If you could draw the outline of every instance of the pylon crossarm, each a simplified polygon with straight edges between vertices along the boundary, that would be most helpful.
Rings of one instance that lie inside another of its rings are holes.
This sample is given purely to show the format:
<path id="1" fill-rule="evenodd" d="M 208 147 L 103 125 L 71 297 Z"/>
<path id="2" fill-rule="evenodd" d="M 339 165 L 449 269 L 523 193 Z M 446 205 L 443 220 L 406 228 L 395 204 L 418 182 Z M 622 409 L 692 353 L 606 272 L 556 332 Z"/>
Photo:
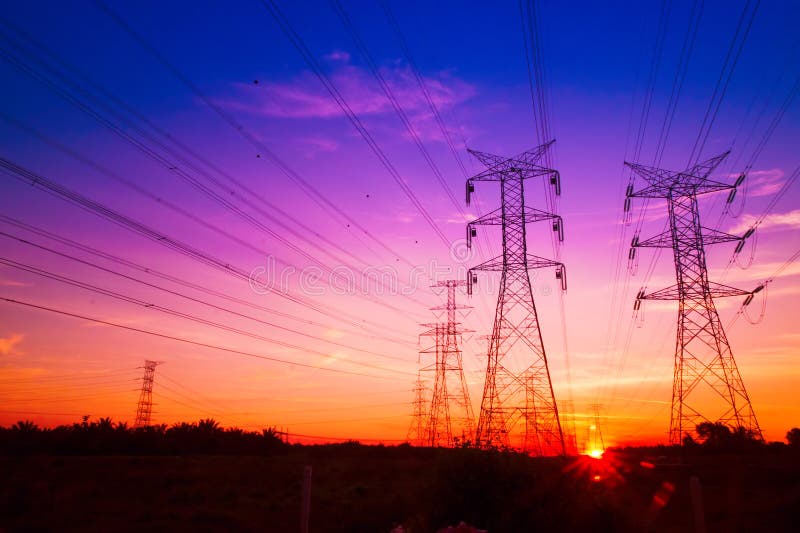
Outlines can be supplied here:
<path id="1" fill-rule="evenodd" d="M 676 284 L 669 287 L 647 294 L 640 294 L 636 299 L 643 300 L 679 300 L 682 296 L 679 285 Z M 745 296 L 750 294 L 750 291 L 746 291 L 715 282 L 708 282 L 709 294 L 713 298 L 720 297 Z"/>
<path id="2" fill-rule="evenodd" d="M 522 179 L 530 179 L 536 177 L 554 175 L 558 173 L 555 170 L 542 166 L 521 162 L 516 162 L 510 161 L 506 168 L 492 169 L 486 170 L 469 178 L 468 183 L 479 181 L 503 181 L 507 179 L 510 174 L 521 175 Z"/>
<path id="3" fill-rule="evenodd" d="M 630 247 L 637 248 L 673 248 L 672 231 L 665 231 L 658 235 L 644 240 L 640 240 L 634 237 Z M 737 241 L 741 241 L 742 237 L 730 234 L 710 228 L 702 227 L 702 234 L 703 244 L 710 245 Z"/>
<path id="4" fill-rule="evenodd" d="M 548 220 L 561 220 L 560 216 L 552 213 L 526 206 L 524 213 L 524 223 L 530 223 Z M 503 215 L 500 208 L 495 211 L 488 213 L 481 217 L 469 222 L 468 227 L 479 225 L 502 225 L 503 221 Z"/>
<path id="5" fill-rule="evenodd" d="M 488 170 L 500 170 L 511 161 L 515 161 L 522 165 L 536 164 L 541 158 L 547 150 L 556 140 L 552 140 L 543 144 L 523 152 L 514 157 L 508 158 L 471 149 L 468 149 L 468 152 L 481 162 Z"/>
<path id="6" fill-rule="evenodd" d="M 702 162 L 697 164 L 686 172 L 686 173 L 696 177 L 701 180 L 706 180 L 713 170 L 730 154 L 730 150 Z"/>
<path id="7" fill-rule="evenodd" d="M 526 254 L 527 264 L 527 270 L 552 267 L 562 268 L 564 267 L 563 263 L 544 258 L 531 254 Z M 485 262 L 470 268 L 468 272 L 469 274 L 473 271 L 501 271 L 504 269 L 503 256 L 499 256 Z"/>
<path id="8" fill-rule="evenodd" d="M 708 180 L 703 183 L 676 182 L 668 181 L 662 184 L 656 184 L 648 186 L 638 191 L 631 192 L 627 197 L 636 198 L 665 198 L 684 197 L 692 195 L 698 196 L 704 194 L 735 189 L 733 185 Z"/>
<path id="9" fill-rule="evenodd" d="M 707 179 L 708 175 L 725 159 L 730 152 L 728 151 L 697 164 L 693 167 L 685 171 L 677 172 L 626 161 L 624 164 L 630 168 L 635 173 L 647 181 L 652 185 L 667 186 L 671 184 L 683 183 L 696 185 L 706 181 L 712 181 Z"/>

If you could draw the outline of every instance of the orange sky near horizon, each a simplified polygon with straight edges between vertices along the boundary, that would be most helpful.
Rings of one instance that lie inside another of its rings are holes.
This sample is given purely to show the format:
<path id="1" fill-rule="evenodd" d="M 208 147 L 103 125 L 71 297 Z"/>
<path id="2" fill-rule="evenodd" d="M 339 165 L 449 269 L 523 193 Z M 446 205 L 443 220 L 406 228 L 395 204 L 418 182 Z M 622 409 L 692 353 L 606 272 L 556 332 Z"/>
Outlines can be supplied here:
<path id="1" fill-rule="evenodd" d="M 480 184 L 471 207 L 463 204 L 465 177 L 483 170 L 466 148 L 510 156 L 537 145 L 522 41 L 516 32 L 486 32 L 465 43 L 454 5 L 394 5 L 419 64 L 413 69 L 377 7 L 360 8 L 354 21 L 377 56 L 378 67 L 435 165 L 425 159 L 346 32 L 329 13 L 286 4 L 287 15 L 391 164 L 382 163 L 271 19 L 246 7 L 193 6 L 188 15 L 176 4 L 114 7 L 186 77 L 183 81 L 101 11 L 53 4 L 46 21 L 32 5 L 8 6 L 8 18 L 104 88 L 78 91 L 63 80 L 93 86 L 65 66 L 40 74 L 102 116 L 107 125 L 9 60 L 0 63 L 0 142 L 4 164 L 0 172 L 0 297 L 71 313 L 77 318 L 0 299 L 0 426 L 28 419 L 44 427 L 106 417 L 133 424 L 145 358 L 165 362 L 155 370 L 153 424 L 213 418 L 225 426 L 257 430 L 274 426 L 300 442 L 404 442 L 410 424 L 417 369 L 431 362 L 423 325 L 442 318 L 428 309 L 445 303 L 431 282 L 465 278 L 467 269 L 502 253 L 498 228 L 481 227 L 470 252 L 464 249 L 465 223 L 500 206 L 497 184 Z M 664 201 L 633 201 L 633 224 L 624 225 L 625 159 L 681 170 L 693 148 L 740 13 L 725 2 L 710 2 L 679 103 L 670 97 L 690 6 L 677 3 L 665 40 L 663 62 L 649 92 L 644 85 L 659 13 L 653 6 L 548 5 L 544 7 L 546 55 L 555 145 L 552 165 L 560 171 L 564 189 L 557 206 L 564 221 L 565 243 L 556 249 L 548 222 L 528 226 L 528 252 L 565 263 L 569 286 L 562 295 L 552 268 L 532 271 L 532 283 L 556 398 L 564 421 L 574 421 L 579 451 L 592 439 L 596 403 L 606 446 L 667 442 L 678 302 L 646 301 L 636 317 L 632 308 L 640 287 L 656 290 L 676 283 L 671 250 L 639 249 L 636 268 L 628 269 L 628 247 L 640 220 L 642 239 L 661 233 L 668 213 Z M 726 191 L 700 199 L 701 224 L 740 236 L 756 223 L 759 229 L 731 264 L 734 242 L 707 247 L 709 279 L 749 291 L 771 280 L 739 317 L 743 296 L 715 300 L 765 439 L 781 442 L 790 428 L 800 426 L 800 314 L 800 199 L 797 141 L 800 137 L 796 44 L 786 7 L 762 6 L 701 152 L 704 159 L 732 150 L 710 178 L 732 184 L 742 172 L 748 176 L 729 212 L 724 210 Z M 473 296 L 459 293 L 458 302 L 473 308 L 460 316 L 465 377 L 476 417 L 483 390 L 488 336 L 494 316 L 500 274 L 481 272 Z M 26 182 L 8 168 L 12 162 L 154 230 L 139 233 Z M 519 22 L 516 2 L 492 11 L 458 3 L 459 19 L 471 24 Z M 536 179 L 526 185 L 528 205 L 546 210 L 545 187 Z M 175 27 L 152 23 L 158 8 L 174 14 Z M 37 47 L 31 46 L 18 60 L 34 69 Z M 22 45 L 28 40 L 10 29 L 1 39 Z M 202 21 L 224 21 L 211 39 Z M 275 285 L 277 291 L 261 291 L 247 276 Z M 644 37 L 629 31 L 642 17 Z M 418 86 L 427 83 L 430 103 Z"/>

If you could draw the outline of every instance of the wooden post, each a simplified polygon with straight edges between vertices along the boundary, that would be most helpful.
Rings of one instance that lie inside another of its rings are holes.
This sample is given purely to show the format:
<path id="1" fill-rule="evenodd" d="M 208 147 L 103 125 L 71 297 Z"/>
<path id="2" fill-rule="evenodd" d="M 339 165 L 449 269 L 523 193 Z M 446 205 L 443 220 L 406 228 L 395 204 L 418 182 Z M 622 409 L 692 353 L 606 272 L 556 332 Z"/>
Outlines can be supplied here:
<path id="1" fill-rule="evenodd" d="M 307 464 L 304 468 L 301 510 L 301 520 L 300 533 L 308 533 L 309 529 L 310 513 L 311 482 L 312 474 L 312 466 Z"/>
<path id="2" fill-rule="evenodd" d="M 703 504 L 702 489 L 700 481 L 697 476 L 690 476 L 690 491 L 693 510 L 695 531 L 697 533 L 706 533 Z"/>

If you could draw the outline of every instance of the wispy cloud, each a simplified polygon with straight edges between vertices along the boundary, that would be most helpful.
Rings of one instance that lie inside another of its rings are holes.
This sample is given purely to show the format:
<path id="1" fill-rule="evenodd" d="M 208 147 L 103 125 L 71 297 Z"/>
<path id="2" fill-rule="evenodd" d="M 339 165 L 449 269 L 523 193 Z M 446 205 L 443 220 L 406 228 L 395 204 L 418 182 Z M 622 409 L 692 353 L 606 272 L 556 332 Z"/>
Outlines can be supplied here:
<path id="1" fill-rule="evenodd" d="M 780 230 L 800 228 L 800 209 L 787 212 L 771 214 L 766 216 L 759 226 L 759 230 L 781 229 Z M 751 214 L 744 214 L 738 219 L 738 223 L 727 231 L 736 234 L 743 232 L 752 227 L 758 217 Z"/>
<path id="2" fill-rule="evenodd" d="M 305 151 L 305 156 L 310 159 L 315 157 L 318 153 L 329 153 L 337 151 L 341 145 L 336 140 L 320 136 L 307 136 L 295 140 L 296 143 L 302 146 Z"/>
<path id="3" fill-rule="evenodd" d="M 17 345 L 21 343 L 25 335 L 19 334 L 13 334 L 8 337 L 4 337 L 0 338 L 0 355 L 11 355 L 12 353 L 16 353 L 16 349 Z"/>
<path id="4" fill-rule="evenodd" d="M 779 190 L 783 184 L 785 176 L 785 172 L 779 168 L 750 171 L 747 176 L 747 194 L 754 197 L 767 196 L 773 194 Z M 733 174 L 728 177 L 735 179 L 739 174 Z"/>
<path id="5" fill-rule="evenodd" d="M 339 50 L 335 50 L 329 54 L 325 55 L 324 58 L 329 61 L 349 63 L 351 57 L 349 53 L 345 51 Z"/>
<path id="6" fill-rule="evenodd" d="M 288 81 L 265 81 L 257 85 L 235 84 L 236 96 L 220 99 L 218 103 L 230 108 L 250 113 L 283 118 L 300 118 L 305 119 L 342 117 L 344 113 L 312 72 L 306 71 Z M 341 51 L 335 51 L 325 57 L 333 62 L 332 71 L 328 75 L 341 93 L 354 113 L 360 116 L 393 113 L 392 105 L 368 70 L 349 63 L 349 53 Z M 406 65 L 397 64 L 380 68 L 380 72 L 411 121 L 421 129 L 431 120 L 429 107 L 410 68 Z M 474 86 L 445 72 L 433 77 L 424 77 L 433 102 L 443 110 L 473 97 L 477 92 Z"/>
<path id="7" fill-rule="evenodd" d="M 27 287 L 32 286 L 32 284 L 8 279 L 0 279 L 0 286 L 17 287 Z"/>

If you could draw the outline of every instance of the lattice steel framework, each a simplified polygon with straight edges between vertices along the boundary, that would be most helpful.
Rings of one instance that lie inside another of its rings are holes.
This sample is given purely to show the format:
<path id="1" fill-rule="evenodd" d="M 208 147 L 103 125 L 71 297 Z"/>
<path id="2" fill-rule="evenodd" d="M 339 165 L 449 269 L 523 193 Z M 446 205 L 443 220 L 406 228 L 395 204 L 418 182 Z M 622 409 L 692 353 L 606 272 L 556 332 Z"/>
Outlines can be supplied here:
<path id="1" fill-rule="evenodd" d="M 701 422 L 720 422 L 733 428 L 743 428 L 762 438 L 761 432 L 747 392 L 735 361 L 714 302 L 714 297 L 743 296 L 751 293 L 708 280 L 704 245 L 740 241 L 744 238 L 701 226 L 697 196 L 704 194 L 730 190 L 728 201 L 733 199 L 736 186 L 708 179 L 711 173 L 729 153 L 727 152 L 681 172 L 676 172 L 625 162 L 634 172 L 646 180 L 647 186 L 635 193 L 630 185 L 627 192 L 626 209 L 630 203 L 629 198 L 663 198 L 668 202 L 669 230 L 652 238 L 641 241 L 635 236 L 631 248 L 648 247 L 673 249 L 677 284 L 648 294 L 639 291 L 634 309 L 639 310 L 640 300 L 678 300 L 678 315 L 670 428 L 670 442 L 676 445 Z"/>
<path id="2" fill-rule="evenodd" d="M 154 381 L 155 368 L 164 362 L 145 360 L 144 371 L 141 390 L 137 406 L 135 423 L 135 427 L 144 427 L 150 425 L 152 412 L 152 393 Z"/>
<path id="3" fill-rule="evenodd" d="M 426 412 L 426 389 L 420 373 L 418 375 L 413 392 L 414 392 L 414 399 L 412 403 L 412 420 L 407 435 L 408 442 L 416 446 L 425 446 Z"/>
<path id="4" fill-rule="evenodd" d="M 420 353 L 434 354 L 435 358 L 433 362 L 421 370 L 433 373 L 433 389 L 425 432 L 425 445 L 432 446 L 454 447 L 471 443 L 474 436 L 474 417 L 466 380 L 464 375 L 462 351 L 459 346 L 459 338 L 466 330 L 461 329 L 457 320 L 457 311 L 469 307 L 456 305 L 456 292 L 458 288 L 466 286 L 467 282 L 462 280 L 444 280 L 433 285 L 446 291 L 446 305 L 432 308 L 433 311 L 446 311 L 446 322 L 429 324 L 430 329 L 421 335 L 435 338 L 434 346 Z"/>
<path id="5" fill-rule="evenodd" d="M 501 271 L 501 278 L 494 322 L 487 355 L 487 368 L 475 443 L 483 447 L 500 447 L 517 448 L 536 455 L 565 454 L 565 444 L 538 319 L 529 273 L 530 269 L 555 267 L 562 289 L 566 289 L 566 272 L 562 263 L 527 253 L 526 226 L 529 222 L 548 221 L 563 241 L 563 222 L 558 215 L 525 206 L 524 184 L 527 179 L 541 177 L 555 187 L 556 194 L 560 194 L 560 177 L 557 171 L 541 166 L 539 162 L 553 141 L 510 158 L 469 150 L 487 169 L 467 180 L 467 205 L 476 182 L 491 181 L 500 183 L 501 207 L 467 224 L 467 242 L 470 246 L 478 225 L 494 225 L 502 228 L 502 255 L 471 268 L 468 272 L 468 292 L 472 293 L 472 285 L 477 279 L 474 271 Z"/>

